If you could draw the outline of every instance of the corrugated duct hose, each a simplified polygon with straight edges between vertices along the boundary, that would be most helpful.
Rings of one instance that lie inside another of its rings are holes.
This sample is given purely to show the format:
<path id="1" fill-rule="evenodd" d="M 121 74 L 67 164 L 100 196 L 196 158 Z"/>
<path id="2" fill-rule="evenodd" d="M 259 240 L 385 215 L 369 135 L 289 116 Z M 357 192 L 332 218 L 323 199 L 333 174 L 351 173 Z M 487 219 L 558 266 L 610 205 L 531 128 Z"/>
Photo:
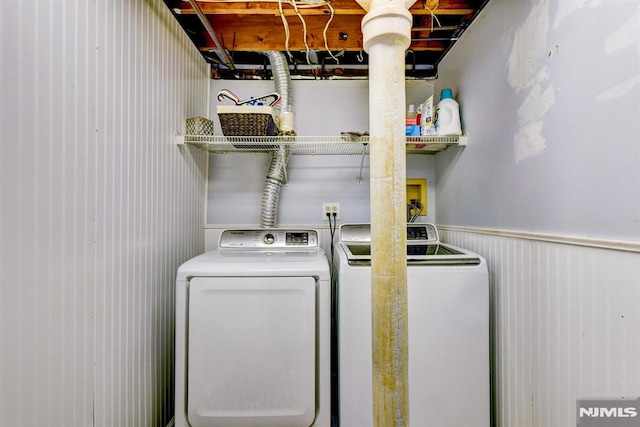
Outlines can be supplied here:
<path id="1" fill-rule="evenodd" d="M 265 181 L 262 199 L 261 215 L 260 224 L 261 228 L 274 228 L 277 224 L 277 215 L 280 192 L 286 176 L 286 166 L 290 156 L 288 150 L 274 150 L 271 161 L 270 167 Z M 287 60 L 283 53 L 276 51 L 261 52 L 268 57 L 271 67 L 275 84 L 276 92 L 280 95 L 281 100 L 275 107 L 275 114 L 278 118 L 283 111 L 292 111 L 292 105 L 290 85 L 290 77 Z"/>

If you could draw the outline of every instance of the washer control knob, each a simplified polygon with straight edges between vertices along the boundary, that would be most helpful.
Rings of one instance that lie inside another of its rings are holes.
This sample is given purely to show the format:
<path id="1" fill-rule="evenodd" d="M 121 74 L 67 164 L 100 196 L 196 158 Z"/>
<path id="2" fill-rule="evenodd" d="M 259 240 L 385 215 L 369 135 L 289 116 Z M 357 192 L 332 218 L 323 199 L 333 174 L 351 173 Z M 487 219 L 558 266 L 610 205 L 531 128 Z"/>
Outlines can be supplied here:
<path id="1" fill-rule="evenodd" d="M 265 244 L 270 245 L 274 243 L 275 241 L 275 237 L 273 234 L 269 233 L 264 236 L 263 240 Z"/>

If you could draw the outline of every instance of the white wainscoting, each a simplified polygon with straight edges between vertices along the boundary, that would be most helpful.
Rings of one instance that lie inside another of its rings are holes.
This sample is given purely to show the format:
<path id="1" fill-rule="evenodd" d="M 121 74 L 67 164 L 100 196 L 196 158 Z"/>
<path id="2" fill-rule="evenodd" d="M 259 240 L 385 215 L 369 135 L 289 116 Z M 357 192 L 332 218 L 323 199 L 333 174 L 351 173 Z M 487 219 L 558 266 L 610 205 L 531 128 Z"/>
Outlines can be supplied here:
<path id="1" fill-rule="evenodd" d="M 130 1 L 120 0 L 69 1 L 19 0 L 2 3 L 0 14 L 0 318 L 0 425 L 10 427 L 146 427 L 166 425 L 173 415 L 173 348 L 175 273 L 181 262 L 203 251 L 202 229 L 207 155 L 195 148 L 175 146 L 175 134 L 183 131 L 186 117 L 208 114 L 209 68 L 161 0 Z"/>
<path id="2" fill-rule="evenodd" d="M 588 397 L 605 398 L 634 398 L 640 395 L 640 270 L 640 253 L 637 242 L 618 242 L 518 233 L 440 226 L 442 241 L 478 252 L 486 258 L 490 270 L 491 291 L 494 405 L 496 426 L 515 427 L 564 427 L 576 425 L 576 399 Z"/>

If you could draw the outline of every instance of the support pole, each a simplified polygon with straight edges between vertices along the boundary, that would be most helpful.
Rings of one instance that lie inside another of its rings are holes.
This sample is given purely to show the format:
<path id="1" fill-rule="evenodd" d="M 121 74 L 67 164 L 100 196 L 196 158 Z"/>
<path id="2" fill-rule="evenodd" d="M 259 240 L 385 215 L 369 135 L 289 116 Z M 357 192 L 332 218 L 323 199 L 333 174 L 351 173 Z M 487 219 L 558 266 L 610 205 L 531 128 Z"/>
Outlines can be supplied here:
<path id="1" fill-rule="evenodd" d="M 372 261 L 372 281 L 373 397 L 374 427 L 409 427 L 408 377 L 408 318 L 407 295 L 406 240 L 406 167 L 405 118 L 405 51 L 409 47 L 412 19 L 408 9 L 414 1 L 390 0 L 375 0 L 367 4 L 360 3 L 368 12 L 362 20 L 364 47 L 369 55 L 370 148 Z"/>

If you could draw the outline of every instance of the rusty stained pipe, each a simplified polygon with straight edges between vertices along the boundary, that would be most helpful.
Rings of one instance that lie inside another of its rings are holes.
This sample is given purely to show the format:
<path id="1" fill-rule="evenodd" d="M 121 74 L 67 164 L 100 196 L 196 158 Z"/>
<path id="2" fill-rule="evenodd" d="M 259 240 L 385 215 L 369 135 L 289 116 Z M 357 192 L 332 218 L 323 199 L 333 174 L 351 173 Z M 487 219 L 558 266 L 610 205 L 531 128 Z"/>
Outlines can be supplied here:
<path id="1" fill-rule="evenodd" d="M 371 218 L 372 322 L 373 370 L 372 374 L 373 392 L 373 418 L 375 427 L 409 427 L 408 354 L 408 315 L 406 249 L 406 153 L 405 130 L 405 52 L 410 44 L 412 17 L 408 10 L 413 0 L 368 1 L 362 0 L 361 4 L 368 12 L 363 19 L 362 24 L 364 47 L 369 56 L 369 91 Z"/>

